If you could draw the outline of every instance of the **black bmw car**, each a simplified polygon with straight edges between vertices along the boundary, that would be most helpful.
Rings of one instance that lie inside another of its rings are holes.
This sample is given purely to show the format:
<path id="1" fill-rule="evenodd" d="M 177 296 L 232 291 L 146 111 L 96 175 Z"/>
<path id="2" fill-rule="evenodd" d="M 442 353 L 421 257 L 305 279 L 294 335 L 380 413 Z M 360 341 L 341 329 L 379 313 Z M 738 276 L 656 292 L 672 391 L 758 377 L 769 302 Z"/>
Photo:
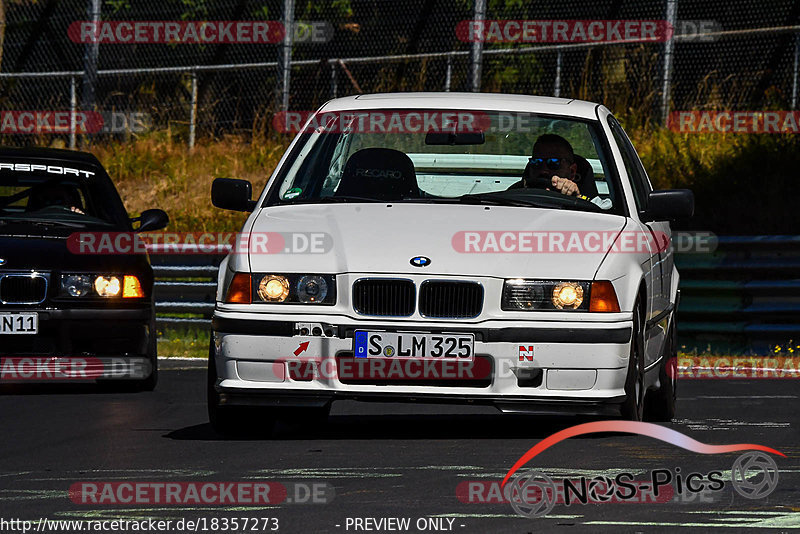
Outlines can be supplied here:
<path id="1" fill-rule="evenodd" d="M 166 226 L 168 218 L 162 210 L 147 210 L 135 219 L 130 219 L 110 178 L 97 159 L 91 154 L 64 150 L 0 148 L 0 384 L 58 381 L 91 381 L 124 380 L 136 389 L 153 390 L 157 381 L 157 354 L 153 291 L 153 272 L 146 252 L 132 249 L 130 254 L 120 254 L 118 249 L 76 246 L 94 242 L 121 242 L 120 236 L 129 238 L 137 232 L 158 230 Z"/>

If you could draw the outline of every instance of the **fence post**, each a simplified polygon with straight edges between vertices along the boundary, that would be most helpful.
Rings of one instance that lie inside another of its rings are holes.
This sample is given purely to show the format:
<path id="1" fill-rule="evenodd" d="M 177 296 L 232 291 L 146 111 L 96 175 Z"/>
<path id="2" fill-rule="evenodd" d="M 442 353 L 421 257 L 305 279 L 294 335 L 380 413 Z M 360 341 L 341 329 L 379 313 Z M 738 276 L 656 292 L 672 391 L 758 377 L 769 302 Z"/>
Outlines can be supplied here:
<path id="1" fill-rule="evenodd" d="M 196 136 L 197 108 L 198 89 L 197 78 L 197 71 L 191 71 L 191 92 L 190 113 L 189 136 L 188 144 L 190 150 L 194 148 L 195 144 Z"/>
<path id="2" fill-rule="evenodd" d="M 674 42 L 674 30 L 676 26 L 677 0 L 666 0 L 666 20 L 672 31 L 665 43 L 664 48 L 663 82 L 662 89 L 661 118 L 661 125 L 666 126 L 668 117 L 669 109 L 670 88 L 672 73 L 672 69 Z"/>
<path id="3" fill-rule="evenodd" d="M 281 98 L 280 103 L 280 110 L 284 112 L 288 112 L 289 102 L 290 83 L 291 71 L 292 46 L 294 27 L 294 0 L 284 0 L 283 21 L 285 35 L 279 59 L 279 80 Z"/>
<path id="4" fill-rule="evenodd" d="M 561 46 L 557 47 L 556 69 L 554 85 L 554 95 L 556 98 L 560 97 L 561 80 L 562 64 L 563 54 Z"/>
<path id="5" fill-rule="evenodd" d="M 483 21 L 485 20 L 486 8 L 486 0 L 474 0 L 474 9 L 473 24 L 480 24 L 481 33 L 481 37 L 472 43 L 471 50 L 471 92 L 480 92 L 481 82 L 483 42 Z"/>
<path id="6" fill-rule="evenodd" d="M 76 116 L 78 104 L 77 97 L 77 82 L 75 76 L 70 76 L 70 118 L 69 141 L 69 148 L 74 150 L 76 147 Z"/>
<path id="7" fill-rule="evenodd" d="M 82 107 L 85 110 L 90 110 L 94 108 L 96 96 L 95 89 L 97 78 L 97 71 L 99 51 L 99 42 L 98 38 L 101 9 L 101 0 L 88 0 L 87 11 L 88 18 L 92 21 L 94 30 L 93 35 L 95 38 L 90 42 L 85 45 L 84 58 L 84 71 L 83 84 Z"/>
<path id="8" fill-rule="evenodd" d="M 337 91 L 338 87 L 337 78 L 336 65 L 339 60 L 329 60 L 330 65 L 331 69 L 331 97 L 336 99 L 337 95 Z"/>
<path id="9" fill-rule="evenodd" d="M 451 86 L 452 64 L 453 55 L 452 52 L 447 54 L 446 61 L 446 74 L 444 91 L 449 93 Z"/>
<path id="10" fill-rule="evenodd" d="M 794 61 L 793 64 L 793 78 L 792 101 L 792 110 L 797 109 L 798 89 L 798 79 L 800 64 L 800 32 L 795 33 Z"/>

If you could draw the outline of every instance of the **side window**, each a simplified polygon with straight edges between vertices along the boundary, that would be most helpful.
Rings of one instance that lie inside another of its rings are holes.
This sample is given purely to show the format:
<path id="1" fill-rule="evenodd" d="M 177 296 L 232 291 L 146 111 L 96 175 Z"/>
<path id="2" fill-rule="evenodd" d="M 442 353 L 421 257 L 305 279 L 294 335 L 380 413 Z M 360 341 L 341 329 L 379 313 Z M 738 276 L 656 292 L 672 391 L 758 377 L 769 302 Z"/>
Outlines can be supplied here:
<path id="1" fill-rule="evenodd" d="M 637 155 L 633 146 L 618 121 L 610 116 L 608 119 L 610 129 L 622 155 L 624 165 L 634 192 L 634 197 L 637 208 L 640 211 L 644 209 L 646 205 L 648 195 L 652 189 L 644 169 Z"/>

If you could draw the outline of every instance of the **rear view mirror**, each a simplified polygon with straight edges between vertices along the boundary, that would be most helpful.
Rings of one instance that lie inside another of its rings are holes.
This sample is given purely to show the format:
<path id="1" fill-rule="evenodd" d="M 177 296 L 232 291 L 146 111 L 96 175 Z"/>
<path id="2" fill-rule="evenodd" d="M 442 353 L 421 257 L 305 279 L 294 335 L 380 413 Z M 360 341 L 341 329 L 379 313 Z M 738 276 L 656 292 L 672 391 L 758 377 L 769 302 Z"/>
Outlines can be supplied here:
<path id="1" fill-rule="evenodd" d="M 426 134 L 425 145 L 477 145 L 485 143 L 485 136 L 483 132 L 429 132 Z"/>
<path id="2" fill-rule="evenodd" d="M 252 192 L 252 186 L 249 181 L 236 179 L 222 178 L 216 178 L 212 184 L 212 204 L 218 208 L 236 211 L 251 212 L 255 207 L 258 202 L 251 200 Z"/>
<path id="3" fill-rule="evenodd" d="M 674 190 L 659 190 L 653 191 L 649 194 L 646 209 L 640 214 L 641 218 L 644 222 L 657 221 L 673 221 L 691 218 L 694 212 L 694 197 L 692 191 L 687 189 L 676 189 Z"/>

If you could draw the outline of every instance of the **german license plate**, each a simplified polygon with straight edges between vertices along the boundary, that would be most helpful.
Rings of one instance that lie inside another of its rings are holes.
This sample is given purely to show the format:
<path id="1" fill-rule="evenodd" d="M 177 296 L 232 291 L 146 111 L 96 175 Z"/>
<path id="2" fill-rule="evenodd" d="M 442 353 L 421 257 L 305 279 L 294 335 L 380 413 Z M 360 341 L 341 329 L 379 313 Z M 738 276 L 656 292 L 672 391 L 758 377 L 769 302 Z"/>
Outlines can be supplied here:
<path id="1" fill-rule="evenodd" d="M 0 335 L 5 334 L 38 334 L 38 313 L 0 313 Z"/>
<path id="2" fill-rule="evenodd" d="M 474 336 L 470 334 L 435 334 L 355 331 L 354 356 L 358 358 L 416 358 L 449 359 L 471 361 L 474 357 Z"/>

